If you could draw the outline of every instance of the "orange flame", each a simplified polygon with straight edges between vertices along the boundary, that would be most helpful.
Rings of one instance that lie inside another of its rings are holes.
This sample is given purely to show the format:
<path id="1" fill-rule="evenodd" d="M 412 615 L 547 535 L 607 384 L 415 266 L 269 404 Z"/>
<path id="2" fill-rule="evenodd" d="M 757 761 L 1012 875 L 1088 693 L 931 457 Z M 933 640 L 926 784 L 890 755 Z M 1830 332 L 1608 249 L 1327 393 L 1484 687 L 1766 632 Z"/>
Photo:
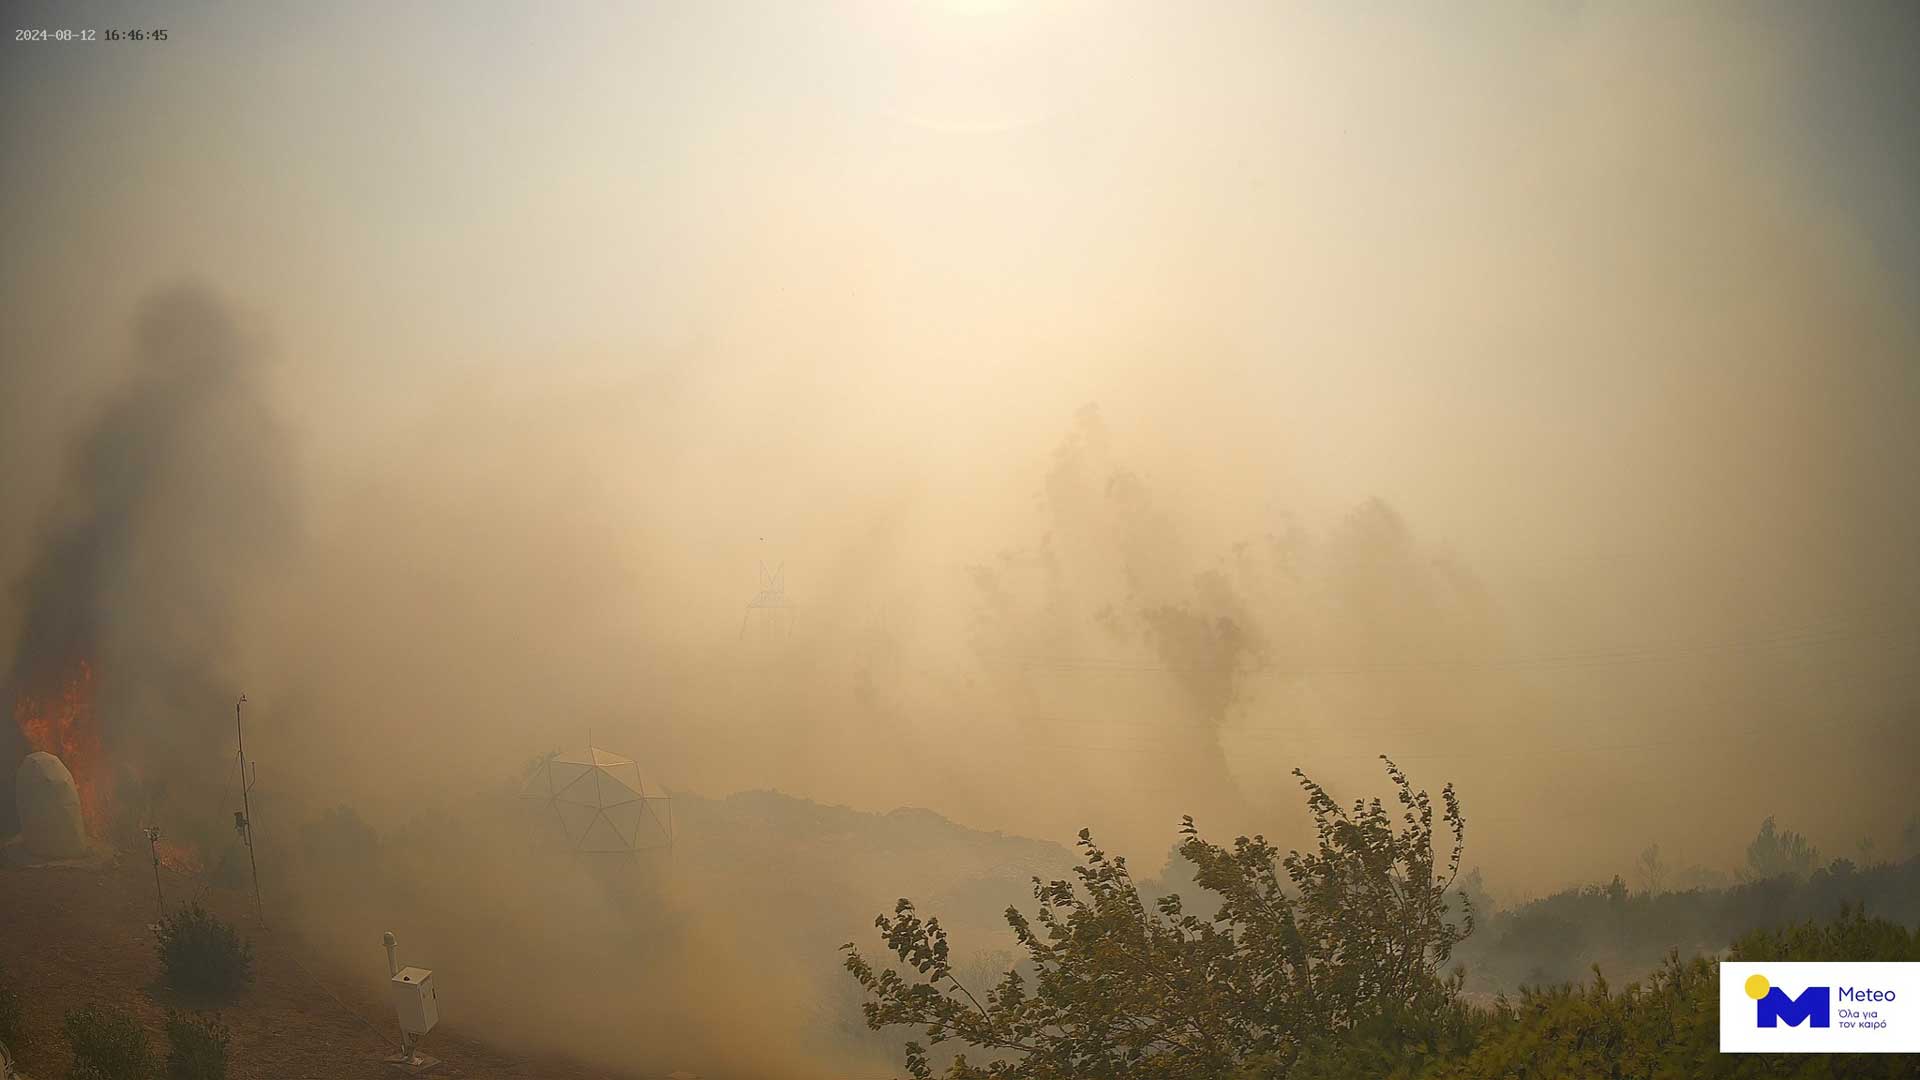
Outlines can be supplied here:
<path id="1" fill-rule="evenodd" d="M 105 827 L 109 805 L 103 744 L 93 702 L 95 675 L 90 665 L 85 660 L 79 662 L 55 693 L 47 698 L 17 697 L 14 706 L 14 721 L 33 749 L 58 756 L 74 777 L 88 834 L 99 836 Z"/>
<path id="2" fill-rule="evenodd" d="M 159 840 L 154 847 L 163 868 L 184 874 L 198 874 L 202 868 L 202 862 L 196 850 L 184 845 L 165 840 Z"/>

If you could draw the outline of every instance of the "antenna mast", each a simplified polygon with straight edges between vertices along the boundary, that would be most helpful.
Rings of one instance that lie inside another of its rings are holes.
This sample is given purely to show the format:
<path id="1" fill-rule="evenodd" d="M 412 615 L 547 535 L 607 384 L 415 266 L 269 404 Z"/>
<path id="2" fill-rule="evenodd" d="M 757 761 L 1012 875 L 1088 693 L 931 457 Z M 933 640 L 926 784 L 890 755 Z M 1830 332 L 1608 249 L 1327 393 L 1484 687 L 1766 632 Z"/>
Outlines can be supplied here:
<path id="1" fill-rule="evenodd" d="M 249 763 L 244 750 L 244 736 L 241 706 L 248 700 L 244 692 L 239 698 L 235 706 L 241 793 L 243 800 L 243 809 L 235 815 L 236 830 L 248 850 L 256 905 L 256 913 L 263 928 L 266 927 L 259 883 L 250 806 L 250 791 L 257 781 L 257 764 L 252 768 L 250 776 Z"/>

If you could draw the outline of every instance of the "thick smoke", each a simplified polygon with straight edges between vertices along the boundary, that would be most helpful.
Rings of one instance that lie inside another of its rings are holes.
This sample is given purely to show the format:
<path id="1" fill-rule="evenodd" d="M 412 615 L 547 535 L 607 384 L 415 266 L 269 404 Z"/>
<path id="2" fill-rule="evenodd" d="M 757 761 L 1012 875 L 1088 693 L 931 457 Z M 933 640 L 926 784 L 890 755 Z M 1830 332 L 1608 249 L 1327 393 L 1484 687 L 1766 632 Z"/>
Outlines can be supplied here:
<path id="1" fill-rule="evenodd" d="M 200 287 L 177 287 L 148 299 L 133 322 L 130 359 L 68 450 L 57 500 L 41 527 L 38 548 L 12 589 L 23 619 L 6 676 L 11 699 L 45 700 L 84 668 L 93 671 L 92 721 L 98 724 L 110 774 L 88 779 L 105 787 L 119 825 L 143 820 L 164 783 L 207 781 L 220 746 L 218 734 L 241 688 L 231 662 L 233 602 L 282 551 L 290 536 L 296 491 L 287 436 L 263 399 L 255 353 L 222 303 Z M 13 760 L 22 752 L 19 729 L 5 725 Z M 15 810 L 10 790 L 0 802 L 10 816 Z"/>
<path id="2" fill-rule="evenodd" d="M 9 694 L 41 695 L 79 660 L 92 664 L 123 816 L 154 806 L 174 834 L 206 827 L 209 862 L 231 851 L 233 697 L 247 691 L 268 901 L 377 993 L 385 928 L 459 985 L 458 1021 L 618 1063 L 637 1012 L 653 1063 L 766 1076 L 840 982 L 832 950 L 899 897 L 972 896 L 990 924 L 1042 859 L 981 843 L 974 863 L 928 842 L 921 806 L 975 828 L 1057 841 L 1088 825 L 1109 849 L 1151 859 L 1190 812 L 1209 836 L 1300 838 L 1295 766 L 1342 792 L 1373 784 L 1388 752 L 1422 785 L 1458 782 L 1486 889 L 1501 896 L 1612 875 L 1655 841 L 1674 866 L 1724 870 L 1769 813 L 1840 851 L 1912 814 L 1920 563 L 1920 370 L 1916 356 L 1912 16 L 1550 9 L 1411 24 L 1341 9 L 927 5 L 754 11 L 594 6 L 560 54 L 528 49 L 524 25 L 488 21 L 433 58 L 332 8 L 291 36 L 264 9 L 184 11 L 168 52 L 19 50 L 0 71 L 0 183 L 14 227 L 0 250 L 0 401 Z M 647 903 L 506 848 L 519 765 L 540 752 L 581 747 L 589 735 L 708 813 Z M 345 867 L 302 867 L 304 829 L 345 805 L 379 843 Z M 287 352 L 269 373 L 243 323 L 194 289 L 138 300 L 185 268 L 259 311 Z M 791 629 L 741 634 L 759 563 L 784 565 Z M 129 138 L 126 100 L 170 101 Z M 586 975 L 592 999 L 521 992 Z"/>

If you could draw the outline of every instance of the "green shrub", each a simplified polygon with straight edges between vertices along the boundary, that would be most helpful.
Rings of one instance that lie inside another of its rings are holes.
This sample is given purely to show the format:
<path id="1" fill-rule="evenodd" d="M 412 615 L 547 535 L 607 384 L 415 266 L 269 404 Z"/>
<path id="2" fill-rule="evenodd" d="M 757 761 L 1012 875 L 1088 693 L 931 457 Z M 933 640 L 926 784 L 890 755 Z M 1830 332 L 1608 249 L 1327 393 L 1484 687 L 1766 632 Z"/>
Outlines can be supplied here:
<path id="1" fill-rule="evenodd" d="M 1382 1032 L 1356 1028 L 1287 1076 L 1289 1080 L 1375 1080 L 1385 1076 L 1424 1080 L 1502 1080 L 1537 1077 L 1637 1077 L 1701 1080 L 1892 1080 L 1916 1075 L 1903 1055 L 1720 1054 L 1718 1050 L 1718 963 L 1703 956 L 1684 960 L 1672 951 L 1662 966 L 1644 980 L 1615 990 L 1598 973 L 1582 984 L 1523 990 L 1516 1000 L 1501 999 L 1495 1010 L 1467 1016 L 1464 1035 L 1435 1040 L 1428 1032 L 1405 1026 Z M 1848 908 L 1835 921 L 1802 923 L 1744 934 L 1732 947 L 1733 959 L 1773 961 L 1899 961 L 1920 958 L 1920 936 L 1898 924 Z M 1278 1073 L 1254 1071 L 1246 1075 L 1267 1078 Z"/>
<path id="2" fill-rule="evenodd" d="M 235 928 L 194 902 L 164 919 L 159 929 L 158 951 L 166 983 L 177 990 L 198 995 L 226 995 L 237 991 L 250 981 L 252 974 L 252 947 L 241 938 Z"/>
<path id="3" fill-rule="evenodd" d="M 168 1041 L 167 1074 L 169 1080 L 225 1080 L 227 1073 L 227 1054 L 232 1034 L 215 1013 L 196 1018 L 169 1011 L 166 1028 Z"/>
<path id="4" fill-rule="evenodd" d="M 1920 925 L 1920 858 L 1852 868 L 1843 860 L 1815 869 L 1804 880 L 1790 875 L 1718 888 L 1671 889 L 1657 894 L 1635 893 L 1622 904 L 1610 900 L 1600 885 L 1569 889 L 1492 914 L 1455 956 L 1469 968 L 1468 991 L 1515 994 L 1520 987 L 1584 981 L 1593 962 L 1610 973 L 1644 974 L 1659 967 L 1668 951 L 1676 946 L 1684 956 L 1720 948 L 1754 930 L 1833 920 L 1845 904 L 1863 905 L 1877 916 L 1905 926 Z"/>
<path id="5" fill-rule="evenodd" d="M 1920 933 L 1885 919 L 1867 916 L 1862 908 L 1843 905 L 1838 918 L 1827 922 L 1809 921 L 1749 932 L 1733 943 L 1733 958 L 1739 960 L 1781 962 L 1816 961 L 1858 962 L 1920 962 Z"/>
<path id="6" fill-rule="evenodd" d="M 1279 1077 L 1344 1048 L 1318 1045 L 1334 1038 L 1394 1038 L 1373 1059 L 1371 1077 L 1383 1077 L 1402 1054 L 1403 1033 L 1419 1031 L 1421 1061 L 1471 1048 L 1471 1020 L 1458 1002 L 1460 982 L 1441 968 L 1472 926 L 1471 912 L 1450 916 L 1464 840 L 1464 816 L 1451 785 L 1435 800 L 1383 758 L 1399 811 L 1377 798 L 1345 806 L 1296 769 L 1319 840 L 1312 850 L 1283 852 L 1263 837 L 1238 837 L 1230 848 L 1202 840 L 1191 818 L 1184 820 L 1179 851 L 1205 895 L 1194 912 L 1176 894 L 1144 899 L 1121 857 L 1110 856 L 1081 831 L 1083 863 L 1069 880 L 1033 880 L 1034 916 L 1009 907 L 1005 916 L 1025 958 L 974 991 L 952 964 L 948 931 L 904 898 L 874 922 L 894 960 L 876 966 L 849 943 L 842 964 L 866 994 L 862 1009 L 870 1029 L 924 1030 L 930 1042 L 904 1045 L 907 1072 L 931 1080 L 949 1039 L 1002 1059 L 977 1065 L 957 1053 L 944 1073 L 953 1080 L 1062 1080 L 1089 1076 L 1107 1080 L 1212 1080 L 1237 1073 Z"/>
<path id="7" fill-rule="evenodd" d="M 63 1026 L 75 1059 L 68 1080 L 152 1080 L 157 1065 L 144 1028 L 138 1018 L 130 1010 L 89 1007 L 68 1011 Z"/>

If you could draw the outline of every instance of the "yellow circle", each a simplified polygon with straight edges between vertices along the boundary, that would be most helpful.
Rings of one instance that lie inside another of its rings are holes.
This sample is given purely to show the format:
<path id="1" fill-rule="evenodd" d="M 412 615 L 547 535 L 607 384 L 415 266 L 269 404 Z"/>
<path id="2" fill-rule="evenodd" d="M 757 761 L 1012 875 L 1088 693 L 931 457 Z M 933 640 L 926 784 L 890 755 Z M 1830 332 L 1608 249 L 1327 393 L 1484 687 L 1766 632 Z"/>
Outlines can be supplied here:
<path id="1" fill-rule="evenodd" d="M 1770 987 L 1769 981 L 1764 975 L 1754 974 L 1747 979 L 1745 985 L 1746 995 L 1755 1000 L 1759 1000 L 1765 997 L 1769 991 Z"/>

